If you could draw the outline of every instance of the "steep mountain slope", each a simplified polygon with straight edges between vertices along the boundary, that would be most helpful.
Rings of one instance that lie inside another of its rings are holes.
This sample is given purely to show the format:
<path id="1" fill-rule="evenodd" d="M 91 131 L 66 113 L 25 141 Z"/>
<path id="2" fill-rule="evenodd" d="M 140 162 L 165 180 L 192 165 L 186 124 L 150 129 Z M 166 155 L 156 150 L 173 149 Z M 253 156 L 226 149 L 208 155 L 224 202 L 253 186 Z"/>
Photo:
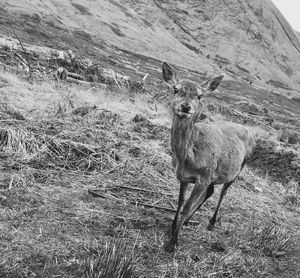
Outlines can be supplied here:
<path id="1" fill-rule="evenodd" d="M 228 71 L 247 80 L 263 84 L 267 83 L 285 89 L 292 89 L 296 90 L 300 88 L 300 43 L 296 35 L 291 27 L 271 1 L 245 0 L 201 1 L 193 0 L 189 1 L 127 0 L 116 1 L 112 0 L 93 1 L 89 0 L 62 1 L 36 1 L 6 0 L 3 5 L 13 17 L 15 25 L 26 26 L 25 31 L 34 38 L 43 36 L 46 43 L 52 40 L 63 40 L 67 36 L 74 36 L 72 47 L 84 52 L 80 45 L 76 45 L 76 36 L 84 37 L 86 41 L 94 44 L 96 48 L 104 43 L 162 60 L 167 60 L 172 63 L 191 69 L 210 74 L 214 72 Z M 4 18 L 2 22 L 6 23 Z"/>
<path id="2" fill-rule="evenodd" d="M 161 17 L 158 12 L 153 12 L 151 7 L 147 6 L 145 0 L 138 8 L 135 1 L 131 1 L 131 7 L 152 21 L 161 23 L 180 41 L 189 48 L 207 57 L 211 57 L 222 67 L 241 75 L 249 74 L 265 81 L 282 81 L 286 83 L 286 87 L 293 87 L 291 80 L 296 83 L 300 81 L 296 78 L 299 74 L 300 43 L 291 27 L 271 1 L 243 0 L 241 1 L 154 1 L 157 9 L 165 14 L 166 18 Z"/>
<path id="3" fill-rule="evenodd" d="M 183 45 L 173 37 L 173 35 L 161 25 L 154 25 L 138 14 L 131 8 L 120 4 L 116 1 L 90 1 L 86 0 L 74 1 L 49 1 L 45 0 L 39 1 L 27 1 L 14 0 L 7 1 L 4 5 L 7 10 L 14 15 L 14 23 L 20 22 L 21 25 L 26 25 L 31 21 L 35 20 L 35 25 L 27 27 L 24 31 L 28 33 L 35 29 L 41 30 L 48 40 L 52 39 L 56 40 L 54 31 L 65 31 L 65 37 L 71 33 L 73 35 L 85 35 L 87 40 L 96 42 L 100 44 L 104 42 L 109 45 L 114 45 L 131 51 L 160 59 L 165 59 L 175 63 L 187 66 L 193 68 L 195 63 L 202 66 L 194 66 L 199 69 L 213 69 L 212 65 L 208 67 L 201 57 Z M 47 31 L 51 28 L 52 34 Z M 62 36 L 62 40 L 66 39 Z"/>

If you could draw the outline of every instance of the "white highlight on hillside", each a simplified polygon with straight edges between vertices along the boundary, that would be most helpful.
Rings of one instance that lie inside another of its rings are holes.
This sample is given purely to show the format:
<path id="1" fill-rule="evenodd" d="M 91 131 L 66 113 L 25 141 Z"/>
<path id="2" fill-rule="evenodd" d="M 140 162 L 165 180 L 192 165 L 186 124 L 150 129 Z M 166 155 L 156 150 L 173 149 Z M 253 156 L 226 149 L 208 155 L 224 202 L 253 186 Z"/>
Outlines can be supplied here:
<path id="1" fill-rule="evenodd" d="M 273 2 L 277 7 L 286 19 L 290 24 L 296 31 L 300 32 L 300 18 L 299 14 L 300 8 L 300 1 L 298 0 L 272 0 Z"/>

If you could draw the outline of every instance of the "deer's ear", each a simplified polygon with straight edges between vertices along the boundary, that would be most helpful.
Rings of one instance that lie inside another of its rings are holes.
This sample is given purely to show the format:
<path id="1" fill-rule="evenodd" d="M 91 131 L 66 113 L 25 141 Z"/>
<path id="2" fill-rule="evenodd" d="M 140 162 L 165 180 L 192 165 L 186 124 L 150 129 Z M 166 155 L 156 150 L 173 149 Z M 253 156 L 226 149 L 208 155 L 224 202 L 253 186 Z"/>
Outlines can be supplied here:
<path id="1" fill-rule="evenodd" d="M 178 83 L 178 79 L 177 74 L 174 69 L 165 62 L 163 62 L 162 67 L 162 73 L 164 82 L 169 86 L 173 86 L 177 84 Z"/>
<path id="2" fill-rule="evenodd" d="M 224 75 L 220 75 L 222 76 L 215 77 L 208 80 L 201 84 L 201 86 L 205 91 L 210 92 L 211 92 L 217 89 L 217 88 L 222 81 L 224 77 Z"/>

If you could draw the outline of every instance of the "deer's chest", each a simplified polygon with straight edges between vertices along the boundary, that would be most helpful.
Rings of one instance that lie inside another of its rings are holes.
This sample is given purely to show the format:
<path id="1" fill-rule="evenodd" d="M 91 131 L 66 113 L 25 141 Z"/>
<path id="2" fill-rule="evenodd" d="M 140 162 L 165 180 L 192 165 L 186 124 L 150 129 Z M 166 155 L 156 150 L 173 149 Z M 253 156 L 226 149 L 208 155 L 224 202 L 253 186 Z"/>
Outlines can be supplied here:
<path id="1" fill-rule="evenodd" d="M 179 180 L 181 176 L 182 177 L 184 178 L 197 177 L 202 175 L 206 175 L 207 169 L 207 165 L 204 163 L 199 163 L 200 161 L 195 162 L 193 154 L 188 154 L 184 157 L 178 157 L 175 152 L 174 154 L 173 152 L 172 159 L 172 163 L 175 170 L 176 175 Z"/>

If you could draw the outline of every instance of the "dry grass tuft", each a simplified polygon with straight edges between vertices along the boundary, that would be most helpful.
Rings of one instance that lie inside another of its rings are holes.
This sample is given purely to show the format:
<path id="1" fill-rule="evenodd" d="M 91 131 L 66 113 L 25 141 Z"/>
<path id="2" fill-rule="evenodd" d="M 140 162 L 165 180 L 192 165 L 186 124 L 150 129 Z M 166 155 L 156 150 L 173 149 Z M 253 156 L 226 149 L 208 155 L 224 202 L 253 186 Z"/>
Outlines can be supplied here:
<path id="1" fill-rule="evenodd" d="M 89 278 L 131 278 L 138 277 L 136 268 L 137 260 L 134 256 L 132 251 L 130 251 L 128 246 L 119 240 L 117 241 L 113 240 L 113 241 L 107 243 L 104 250 L 95 250 L 80 262 L 79 269 L 80 277 Z"/>
<path id="2" fill-rule="evenodd" d="M 6 104 L 2 104 L 4 103 L 0 104 L 0 119 L 12 119 L 21 120 L 25 120 L 25 117 L 18 111 L 11 107 Z"/>
<path id="3" fill-rule="evenodd" d="M 280 142 L 284 142 L 293 145 L 295 145 L 300 143 L 300 134 L 294 131 L 292 131 L 285 129 L 283 129 L 278 132 L 277 138 Z"/>
<path id="4" fill-rule="evenodd" d="M 102 171 L 116 167 L 117 156 L 103 145 L 97 146 L 93 146 L 83 143 L 51 136 L 45 134 L 39 135 L 35 133 L 29 132 L 20 128 L 8 128 L 0 129 L 0 149 L 9 157 L 19 164 L 20 166 L 28 164 L 37 169 L 61 168 L 71 170 L 90 170 L 99 169 Z"/>
<path id="5" fill-rule="evenodd" d="M 40 144 L 37 139 L 33 135 L 29 133 L 24 130 L 17 128 L 13 128 L 7 127 L 9 128 L 4 128 L 0 129 L 0 147 L 7 155 L 12 156 L 16 156 L 21 157 L 25 159 L 31 158 L 40 151 Z"/>
<path id="6" fill-rule="evenodd" d="M 272 178 L 276 180 L 280 181 L 285 184 L 292 180 L 300 180 L 300 175 L 299 168 L 300 158 L 298 152 L 289 150 L 288 148 L 279 148 L 277 143 L 266 139 L 257 139 L 257 145 L 248 163 L 248 165 L 260 170 L 262 173 L 267 174 Z"/>
<path id="7" fill-rule="evenodd" d="M 275 258 L 283 256 L 292 251 L 296 241 L 295 239 L 295 235 L 289 231 L 286 227 L 274 223 L 269 220 L 261 223 L 252 224 L 249 228 L 247 232 L 249 237 L 249 243 L 248 241 L 250 247 L 251 253 L 258 253 L 260 252 L 269 257 L 273 257 Z"/>
<path id="8" fill-rule="evenodd" d="M 284 200 L 285 204 L 291 205 L 294 206 L 299 206 L 300 204 L 300 187 L 299 182 L 294 181 L 296 180 L 291 180 L 285 187 L 285 193 Z"/>

